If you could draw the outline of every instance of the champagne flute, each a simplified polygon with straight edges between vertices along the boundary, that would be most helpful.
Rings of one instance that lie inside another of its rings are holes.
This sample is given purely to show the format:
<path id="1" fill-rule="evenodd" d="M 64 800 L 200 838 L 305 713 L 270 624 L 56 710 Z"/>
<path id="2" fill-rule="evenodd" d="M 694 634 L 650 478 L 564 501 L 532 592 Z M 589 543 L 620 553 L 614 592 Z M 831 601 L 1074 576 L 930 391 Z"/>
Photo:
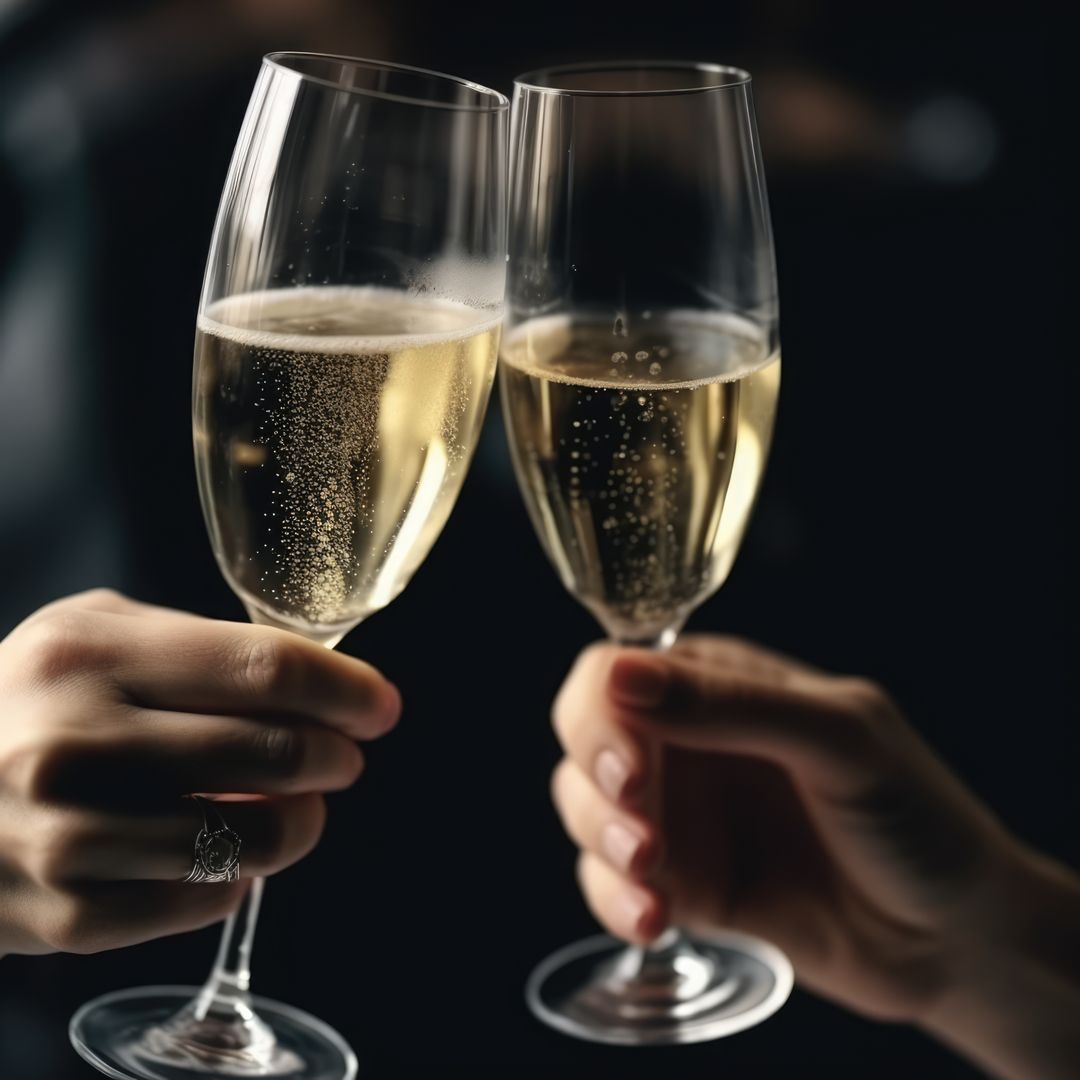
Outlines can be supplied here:
<path id="1" fill-rule="evenodd" d="M 502 403 L 515 469 L 531 519 L 562 582 L 616 642 L 662 649 L 671 646 L 689 614 L 722 585 L 732 566 L 758 489 L 771 438 L 780 380 L 777 291 L 770 222 L 748 73 L 717 65 L 661 62 L 575 65 L 533 72 L 515 81 L 511 138 L 509 307 L 499 366 Z M 767 943 L 732 932 L 693 939 L 671 928 L 648 949 L 630 948 L 604 935 L 563 948 L 541 964 L 527 982 L 527 1002 L 540 1019 L 566 1033 L 596 1041 L 633 1045 L 694 1042 L 723 1036 L 759 1022 L 778 1008 L 790 993 L 793 971 L 783 954 Z M 662 751 L 651 747 L 650 797 L 653 813 L 662 814 Z"/>
<path id="2" fill-rule="evenodd" d="M 505 280 L 505 160 L 508 99 L 493 91 L 451 76 L 376 61 L 303 53 L 274 53 L 264 58 L 229 171 L 212 239 L 197 320 L 193 389 L 194 449 L 203 510 L 219 568 L 255 622 L 291 630 L 332 649 L 345 633 L 400 593 L 436 541 L 456 500 L 478 438 L 494 375 Z M 241 910 L 227 920 L 216 962 L 205 987 L 147 987 L 106 995 L 81 1008 L 71 1022 L 71 1040 L 80 1054 L 103 1073 L 128 1080 L 269 1076 L 310 1080 L 342 1080 L 356 1073 L 356 1058 L 342 1037 L 321 1021 L 289 1006 L 250 995 L 250 959 L 263 881 L 253 881 Z"/>

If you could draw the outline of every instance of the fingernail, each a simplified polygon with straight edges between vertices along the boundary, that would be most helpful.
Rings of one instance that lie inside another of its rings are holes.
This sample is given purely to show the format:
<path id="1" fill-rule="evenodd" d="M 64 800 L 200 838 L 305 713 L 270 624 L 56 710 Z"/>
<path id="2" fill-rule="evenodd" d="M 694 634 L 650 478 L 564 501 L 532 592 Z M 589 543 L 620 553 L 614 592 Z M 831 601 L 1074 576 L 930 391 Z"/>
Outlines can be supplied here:
<path id="1" fill-rule="evenodd" d="M 629 871 L 641 845 L 639 837 L 619 822 L 611 822 L 602 829 L 601 841 L 604 853 L 613 866 L 623 871 Z"/>
<path id="2" fill-rule="evenodd" d="M 642 893 L 635 889 L 623 889 L 619 894 L 618 899 L 619 915 L 629 934 L 636 937 L 641 934 L 641 924 L 646 916 L 648 905 L 646 900 Z"/>
<path id="3" fill-rule="evenodd" d="M 594 768 L 596 780 L 602 791 L 613 800 L 618 800 L 626 788 L 630 778 L 630 767 L 618 753 L 610 749 L 604 749 L 597 756 Z"/>
<path id="4" fill-rule="evenodd" d="M 651 708 L 660 704 L 665 698 L 669 679 L 667 668 L 660 663 L 638 658 L 623 658 L 615 661 L 610 672 L 610 685 L 613 697 L 622 703 L 636 708 Z"/>

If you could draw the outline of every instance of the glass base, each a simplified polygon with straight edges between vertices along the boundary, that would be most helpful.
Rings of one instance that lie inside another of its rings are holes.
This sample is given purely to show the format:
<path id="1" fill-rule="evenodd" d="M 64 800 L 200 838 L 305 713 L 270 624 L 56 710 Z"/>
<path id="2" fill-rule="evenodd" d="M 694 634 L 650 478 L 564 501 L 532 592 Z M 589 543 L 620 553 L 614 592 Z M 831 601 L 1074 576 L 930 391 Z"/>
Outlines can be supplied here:
<path id="1" fill-rule="evenodd" d="M 670 930 L 650 949 L 631 948 L 606 934 L 588 938 L 557 951 L 536 968 L 526 984 L 527 1005 L 540 1020 L 565 1034 L 596 1042 L 625 1045 L 655 1045 L 695 1043 L 727 1036 L 760 1023 L 779 1009 L 791 992 L 794 974 L 787 958 L 774 946 L 749 936 L 727 931 L 706 937 L 687 937 Z"/>
<path id="2" fill-rule="evenodd" d="M 156 986 L 119 991 L 94 999 L 76 1012 L 69 1025 L 69 1037 L 76 1051 L 97 1070 L 117 1080 L 192 1080 L 198 1078 L 274 1077 L 285 1080 L 353 1080 L 358 1069 L 355 1055 L 343 1038 L 325 1023 L 298 1009 L 257 996 L 243 999 L 250 1007 L 237 1014 L 234 1003 L 216 1014 L 213 1006 L 203 1019 L 195 1017 L 195 1004 L 202 991 L 198 987 Z"/>

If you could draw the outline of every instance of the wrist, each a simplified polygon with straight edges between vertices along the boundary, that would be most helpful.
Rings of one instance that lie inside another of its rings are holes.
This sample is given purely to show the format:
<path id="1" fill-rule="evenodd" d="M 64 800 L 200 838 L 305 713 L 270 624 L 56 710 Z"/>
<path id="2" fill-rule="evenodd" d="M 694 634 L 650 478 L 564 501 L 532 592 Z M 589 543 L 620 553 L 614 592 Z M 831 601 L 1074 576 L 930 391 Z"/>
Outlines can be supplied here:
<path id="1" fill-rule="evenodd" d="M 926 1031 L 981 1064 L 990 1074 L 1013 1080 L 1047 1080 L 1077 1076 L 1080 1065 L 1080 939 L 1080 878 L 1064 867 L 1029 850 L 1016 848 L 1004 859 L 1002 875 L 987 902 L 987 913 L 964 928 L 950 962 L 950 975 L 944 990 L 919 1023 Z"/>

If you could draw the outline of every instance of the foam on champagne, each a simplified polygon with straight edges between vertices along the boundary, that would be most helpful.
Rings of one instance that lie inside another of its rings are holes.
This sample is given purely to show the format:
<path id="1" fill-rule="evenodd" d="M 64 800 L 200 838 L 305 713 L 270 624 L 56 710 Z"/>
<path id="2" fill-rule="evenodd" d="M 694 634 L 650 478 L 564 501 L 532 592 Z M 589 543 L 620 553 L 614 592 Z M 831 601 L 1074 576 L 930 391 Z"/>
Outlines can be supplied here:
<path id="1" fill-rule="evenodd" d="M 748 320 L 731 314 L 676 309 L 646 320 L 658 329 L 651 332 L 639 330 L 635 335 L 638 345 L 647 337 L 652 347 L 628 350 L 623 320 L 617 318 L 610 329 L 591 326 L 604 345 L 588 356 L 577 346 L 583 329 L 567 315 L 544 316 L 522 323 L 503 338 L 502 361 L 538 378 L 580 386 L 625 390 L 631 387 L 690 389 L 712 383 L 736 381 L 773 362 L 777 355 L 768 351 L 761 328 Z M 714 337 L 713 348 L 701 348 L 702 336 Z M 662 340 L 668 334 L 675 334 L 677 343 Z M 722 348 L 715 348 L 720 341 L 728 343 Z M 687 349 L 687 335 L 694 339 Z"/>
<path id="2" fill-rule="evenodd" d="M 502 313 L 491 314 L 445 298 L 415 296 L 400 290 L 376 287 L 326 286 L 267 290 L 230 296 L 211 305 L 197 320 L 198 329 L 249 347 L 282 351 L 327 354 L 368 354 L 408 349 L 476 335 L 499 326 Z"/>

